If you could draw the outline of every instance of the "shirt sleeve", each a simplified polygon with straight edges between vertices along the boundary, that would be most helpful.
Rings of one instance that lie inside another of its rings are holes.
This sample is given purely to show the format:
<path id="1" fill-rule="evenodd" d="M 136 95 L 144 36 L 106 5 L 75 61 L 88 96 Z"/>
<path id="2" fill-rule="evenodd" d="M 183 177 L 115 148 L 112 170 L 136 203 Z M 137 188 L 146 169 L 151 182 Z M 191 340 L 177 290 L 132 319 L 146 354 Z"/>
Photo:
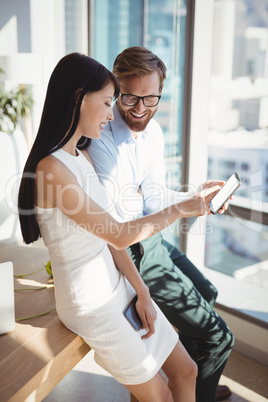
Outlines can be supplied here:
<path id="1" fill-rule="evenodd" d="M 155 124 L 151 127 L 149 135 L 150 135 L 150 141 L 151 157 L 149 162 L 147 171 L 144 176 L 141 186 L 141 188 L 144 200 L 143 207 L 145 215 L 156 212 L 169 206 L 180 202 L 191 197 L 191 192 L 179 192 L 168 188 L 165 183 L 165 173 L 166 173 L 164 157 L 164 144 L 163 133 L 158 123 Z"/>
<path id="2" fill-rule="evenodd" d="M 104 186 L 110 197 L 114 200 L 117 198 L 118 186 L 115 179 L 117 170 L 116 157 L 113 153 L 111 147 L 100 139 L 98 140 L 92 140 L 87 150 L 91 158 L 93 165 L 98 176 L 100 183 Z"/>

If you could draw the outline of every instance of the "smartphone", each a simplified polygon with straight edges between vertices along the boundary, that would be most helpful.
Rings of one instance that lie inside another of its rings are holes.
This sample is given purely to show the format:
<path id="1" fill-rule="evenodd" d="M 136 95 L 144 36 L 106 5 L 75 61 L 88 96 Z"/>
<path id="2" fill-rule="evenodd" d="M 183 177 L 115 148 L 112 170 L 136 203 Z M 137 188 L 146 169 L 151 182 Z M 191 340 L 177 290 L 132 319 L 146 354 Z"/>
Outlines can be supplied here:
<path id="1" fill-rule="evenodd" d="M 210 208 L 212 213 L 215 214 L 219 211 L 224 204 L 234 193 L 239 187 L 241 183 L 241 179 L 236 171 L 227 181 L 218 192 L 211 201 L 210 204 Z"/>
<path id="2" fill-rule="evenodd" d="M 125 317 L 128 321 L 135 331 L 139 331 L 141 329 L 142 325 L 141 319 L 140 318 L 138 314 L 136 309 L 137 295 L 131 300 L 131 301 L 125 309 L 124 309 L 123 313 Z"/>

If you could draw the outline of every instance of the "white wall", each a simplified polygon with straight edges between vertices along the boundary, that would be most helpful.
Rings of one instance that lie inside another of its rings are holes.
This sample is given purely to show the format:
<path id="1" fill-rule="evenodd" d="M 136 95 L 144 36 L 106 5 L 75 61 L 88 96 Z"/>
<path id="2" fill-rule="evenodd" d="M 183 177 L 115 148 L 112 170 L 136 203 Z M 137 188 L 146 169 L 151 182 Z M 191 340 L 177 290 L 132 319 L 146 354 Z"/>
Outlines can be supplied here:
<path id="1" fill-rule="evenodd" d="M 64 0 L 16 0 L 10 1 L 0 0 L 0 66 L 6 70 L 6 75 L 4 85 L 7 90 L 14 88 L 19 84 L 31 84 L 34 100 L 33 117 L 33 134 L 37 131 L 42 111 L 48 80 L 55 65 L 65 53 L 65 27 Z M 0 190 L 0 240 L 17 242 L 20 238 L 20 231 L 18 223 L 18 215 L 16 211 L 16 199 L 19 181 L 14 182 L 14 178 L 21 174 L 27 157 L 28 151 L 25 141 L 21 133 L 14 137 L 0 132 L 0 167 L 1 171 Z"/>

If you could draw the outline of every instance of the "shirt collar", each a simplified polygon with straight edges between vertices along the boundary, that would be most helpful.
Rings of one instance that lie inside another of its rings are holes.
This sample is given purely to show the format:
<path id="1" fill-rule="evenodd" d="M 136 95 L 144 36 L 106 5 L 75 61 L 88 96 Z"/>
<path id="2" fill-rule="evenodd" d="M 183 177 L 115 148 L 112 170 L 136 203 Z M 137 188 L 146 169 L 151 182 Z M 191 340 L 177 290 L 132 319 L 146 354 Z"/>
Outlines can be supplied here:
<path id="1" fill-rule="evenodd" d="M 116 102 L 113 107 L 114 120 L 110 121 L 111 129 L 113 134 L 114 140 L 117 146 L 121 144 L 123 142 L 127 140 L 131 140 L 135 141 L 130 130 L 125 122 L 122 117 L 119 111 Z M 146 132 L 146 129 L 141 133 L 143 137 Z"/>

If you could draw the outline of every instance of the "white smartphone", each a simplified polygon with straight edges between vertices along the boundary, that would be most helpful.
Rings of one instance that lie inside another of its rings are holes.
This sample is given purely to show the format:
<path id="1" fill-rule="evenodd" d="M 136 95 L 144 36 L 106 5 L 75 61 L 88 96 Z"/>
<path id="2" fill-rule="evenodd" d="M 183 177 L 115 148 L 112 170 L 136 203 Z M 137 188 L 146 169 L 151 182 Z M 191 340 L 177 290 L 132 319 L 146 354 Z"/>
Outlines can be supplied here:
<path id="1" fill-rule="evenodd" d="M 215 214 L 219 211 L 224 204 L 224 203 L 228 201 L 229 199 L 239 187 L 241 183 L 241 179 L 236 171 L 227 181 L 218 192 L 211 201 L 210 204 L 210 208 L 212 213 Z"/>

